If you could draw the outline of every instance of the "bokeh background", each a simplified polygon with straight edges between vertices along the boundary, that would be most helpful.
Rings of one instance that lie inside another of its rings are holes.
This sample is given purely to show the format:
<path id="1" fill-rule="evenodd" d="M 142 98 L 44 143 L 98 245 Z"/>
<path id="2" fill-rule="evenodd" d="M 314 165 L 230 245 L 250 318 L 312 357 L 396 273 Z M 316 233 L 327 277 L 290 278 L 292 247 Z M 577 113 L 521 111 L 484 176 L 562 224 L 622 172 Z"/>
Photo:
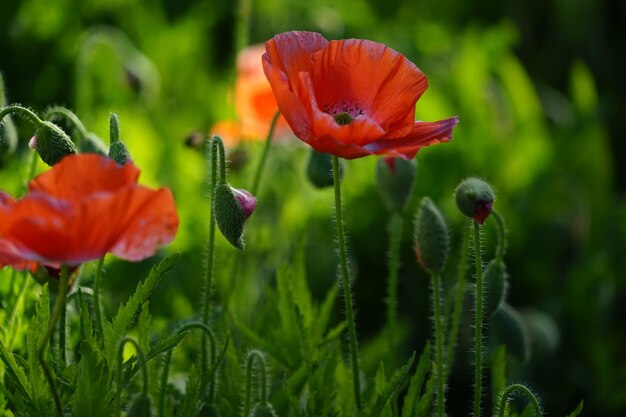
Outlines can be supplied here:
<path id="1" fill-rule="evenodd" d="M 144 184 L 170 186 L 176 195 L 181 219 L 180 233 L 168 251 L 183 251 L 182 261 L 160 288 L 150 306 L 159 327 L 197 312 L 208 215 L 204 150 L 189 145 L 189 135 L 208 135 L 216 122 L 237 118 L 232 101 L 237 50 L 248 44 L 261 43 L 283 30 L 313 30 L 331 39 L 355 37 L 383 42 L 407 56 L 429 77 L 430 88 L 416 106 L 416 118 L 431 121 L 458 114 L 461 120 L 452 142 L 419 152 L 418 197 L 429 195 L 442 209 L 450 226 L 454 253 L 446 270 L 447 288 L 453 284 L 464 220 L 454 207 L 452 193 L 458 181 L 472 174 L 491 182 L 497 193 L 497 207 L 507 220 L 510 244 L 505 258 L 510 276 L 509 303 L 522 313 L 539 339 L 529 361 L 509 357 L 509 380 L 528 382 L 542 397 L 548 415 L 565 416 L 583 398 L 586 416 L 626 416 L 626 164 L 626 149 L 621 112 L 626 106 L 626 79 L 623 75 L 626 4 L 619 0 L 525 0 L 469 2 L 458 0 L 353 0 L 346 2 L 323 0 L 206 1 L 174 0 L 3 0 L 0 4 L 0 71 L 6 80 L 9 102 L 19 102 L 41 112 L 51 105 L 63 105 L 75 111 L 89 129 L 107 141 L 109 112 L 119 114 L 123 138 L 141 171 Z M 275 271 L 304 246 L 310 285 L 320 300 L 335 283 L 335 253 L 331 219 L 332 191 L 315 189 L 304 174 L 308 150 L 291 136 L 276 142 L 259 195 L 259 207 L 248 223 L 248 254 L 237 278 L 230 274 L 234 251 L 222 238 L 218 239 L 217 300 L 233 288 L 232 302 L 239 318 L 253 323 L 268 302 L 265 295 L 275 282 Z M 345 166 L 345 212 L 353 262 L 360 337 L 366 369 L 373 376 L 385 325 L 384 303 L 389 215 L 378 194 L 375 175 L 375 157 L 351 161 Z M 400 316 L 404 351 L 421 350 L 430 335 L 428 277 L 417 268 L 413 250 L 412 209 L 405 216 L 400 275 Z M 155 260 L 130 265 L 112 260 L 107 268 L 107 312 L 113 312 Z M 33 127 L 17 120 L 20 141 L 17 153 L 1 159 L 0 188 L 17 194 L 27 165 L 27 145 Z M 247 140 L 231 147 L 231 184 L 248 188 L 263 144 Z M 450 385 L 449 415 L 465 415 L 469 409 L 471 373 L 460 357 Z M 487 255 L 493 255 L 494 228 L 491 223 L 486 227 Z"/>

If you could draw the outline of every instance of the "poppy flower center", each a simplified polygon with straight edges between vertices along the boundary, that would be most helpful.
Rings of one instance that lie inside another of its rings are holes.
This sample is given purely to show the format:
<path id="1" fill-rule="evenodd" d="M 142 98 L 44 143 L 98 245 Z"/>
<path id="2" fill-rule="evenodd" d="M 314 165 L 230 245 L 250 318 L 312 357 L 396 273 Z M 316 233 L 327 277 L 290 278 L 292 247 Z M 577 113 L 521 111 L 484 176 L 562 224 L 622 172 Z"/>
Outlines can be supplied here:
<path id="1" fill-rule="evenodd" d="M 332 116 L 336 123 L 341 126 L 347 125 L 351 123 L 359 116 L 363 115 L 362 109 L 357 105 L 351 105 L 343 101 L 339 102 L 341 103 L 328 104 L 324 106 L 322 110 L 326 113 Z"/>

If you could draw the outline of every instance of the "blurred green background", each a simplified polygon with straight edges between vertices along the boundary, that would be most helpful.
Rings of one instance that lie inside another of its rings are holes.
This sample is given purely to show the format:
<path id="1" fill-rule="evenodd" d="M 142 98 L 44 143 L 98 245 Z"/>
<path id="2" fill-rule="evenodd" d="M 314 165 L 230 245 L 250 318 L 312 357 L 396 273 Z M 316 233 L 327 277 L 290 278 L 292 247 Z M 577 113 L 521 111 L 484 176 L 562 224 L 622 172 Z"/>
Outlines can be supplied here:
<path id="1" fill-rule="evenodd" d="M 416 106 L 417 119 L 432 121 L 458 114 L 461 120 L 451 143 L 427 148 L 418 154 L 418 196 L 429 195 L 441 208 L 449 223 L 456 255 L 464 222 L 450 198 L 457 183 L 468 175 L 478 175 L 494 185 L 498 198 L 496 205 L 506 219 L 510 233 L 506 261 L 511 278 L 508 302 L 532 320 L 533 312 L 545 312 L 557 327 L 551 348 L 537 351 L 527 363 L 511 358 L 509 379 L 529 382 L 541 396 L 550 415 L 564 416 L 584 397 L 586 416 L 626 416 L 626 239 L 626 152 L 620 111 L 626 107 L 626 80 L 623 76 L 626 4 L 618 0 L 467 2 L 459 0 L 353 0 L 344 3 L 325 0 L 264 0 L 251 5 L 249 34 L 242 24 L 237 2 L 177 0 L 5 0 L 0 3 L 0 71 L 6 80 L 9 102 L 19 102 L 41 112 L 51 105 L 64 105 L 74 110 L 90 130 L 107 139 L 109 112 L 119 114 L 123 138 L 141 171 L 143 183 L 172 187 L 182 220 L 179 235 L 167 251 L 183 251 L 183 260 L 159 290 L 150 307 L 163 328 L 168 321 L 191 316 L 197 310 L 207 223 L 206 170 L 203 152 L 185 145 L 185 139 L 194 132 L 208 133 L 214 122 L 235 117 L 229 98 L 234 80 L 237 42 L 256 44 L 286 30 L 313 30 L 331 39 L 355 37 L 380 41 L 403 53 L 429 77 L 430 88 Z M 304 176 L 307 150 L 292 137 L 274 146 L 259 197 L 259 207 L 248 223 L 248 253 L 236 283 L 230 273 L 234 252 L 221 237 L 218 241 L 217 300 L 234 286 L 233 307 L 240 318 L 252 321 L 265 302 L 266 288 L 274 284 L 276 268 L 291 260 L 296 247 L 304 244 L 311 287 L 320 299 L 335 282 L 335 254 L 331 219 L 332 191 L 314 189 Z M 373 374 L 375 354 L 385 321 L 384 302 L 389 218 L 376 189 L 374 156 L 348 162 L 344 178 L 345 212 L 353 262 L 360 336 L 368 374 Z M 400 272 L 400 313 L 405 351 L 420 350 L 430 335 L 428 278 L 415 264 L 410 213 L 406 216 Z M 111 294 L 106 307 L 111 313 L 153 263 L 128 264 L 111 261 L 104 289 Z M 27 167 L 26 145 L 33 128 L 18 120 L 20 143 L 16 156 L 2 159 L 1 188 L 16 195 Z M 262 145 L 257 142 L 245 142 L 231 156 L 231 184 L 249 188 Z M 450 385 L 449 415 L 463 415 L 469 409 L 471 373 L 460 360 Z M 457 270 L 454 255 L 446 270 L 450 286 Z M 487 243 L 493 245 L 494 228 L 487 226 Z"/>

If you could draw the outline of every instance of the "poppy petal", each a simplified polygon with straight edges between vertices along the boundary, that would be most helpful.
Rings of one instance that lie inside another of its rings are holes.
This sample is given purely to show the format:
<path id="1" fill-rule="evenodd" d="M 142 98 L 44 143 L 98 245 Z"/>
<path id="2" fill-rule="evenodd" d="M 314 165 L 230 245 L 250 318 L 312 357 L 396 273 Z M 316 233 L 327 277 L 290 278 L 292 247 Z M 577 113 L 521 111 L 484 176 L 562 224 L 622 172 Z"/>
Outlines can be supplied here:
<path id="1" fill-rule="evenodd" d="M 110 251 L 121 258 L 132 261 L 142 260 L 154 254 L 158 248 L 172 241 L 177 231 L 179 222 L 173 197 L 169 189 L 152 190 L 139 186 L 134 189 L 132 201 L 130 201 L 126 211 L 127 215 L 123 222 L 124 226 L 122 235 Z"/>
<path id="2" fill-rule="evenodd" d="M 362 111 L 365 115 L 377 121 L 386 130 L 399 123 L 406 123 L 407 119 L 413 120 L 415 103 L 426 89 L 428 85 L 426 77 L 416 66 L 401 54 L 382 44 L 366 40 L 351 39 L 339 41 L 331 41 L 326 48 L 312 55 L 311 60 L 313 64 L 311 73 L 317 99 L 321 107 L 344 106 Z"/>
<path id="3" fill-rule="evenodd" d="M 311 55 L 316 52 L 324 48 L 329 42 L 318 33 L 298 31 L 280 33 L 265 43 L 266 52 L 263 56 L 265 68 L 265 61 L 273 65 L 287 77 L 287 81 L 292 90 L 298 83 L 298 74 L 303 71 L 306 72 L 310 71 L 311 65 Z M 267 76 L 267 68 L 265 72 Z M 271 80 L 270 83 L 274 87 Z"/>
<path id="4" fill-rule="evenodd" d="M 452 132 L 454 128 L 458 123 L 458 116 L 435 122 L 425 122 L 415 121 L 411 130 L 403 136 L 399 137 L 389 137 L 370 143 L 364 147 L 372 153 L 401 157 L 405 159 L 410 159 L 414 157 L 420 148 L 436 143 L 450 141 L 452 137 Z"/>
<path id="5" fill-rule="evenodd" d="M 32 261 L 26 260 L 22 257 L 20 252 L 13 243 L 6 239 L 0 238 L 0 269 L 6 266 L 10 266 L 17 270 L 28 270 L 32 271 L 36 270 L 38 264 Z"/>
<path id="6" fill-rule="evenodd" d="M 107 157 L 95 154 L 82 154 L 78 155 L 70 155 L 64 158 L 52 169 L 38 176 L 29 183 L 29 191 L 39 191 L 59 198 L 79 200 L 92 193 L 116 191 L 122 187 L 136 183 L 139 175 L 139 170 L 131 164 L 119 165 Z"/>

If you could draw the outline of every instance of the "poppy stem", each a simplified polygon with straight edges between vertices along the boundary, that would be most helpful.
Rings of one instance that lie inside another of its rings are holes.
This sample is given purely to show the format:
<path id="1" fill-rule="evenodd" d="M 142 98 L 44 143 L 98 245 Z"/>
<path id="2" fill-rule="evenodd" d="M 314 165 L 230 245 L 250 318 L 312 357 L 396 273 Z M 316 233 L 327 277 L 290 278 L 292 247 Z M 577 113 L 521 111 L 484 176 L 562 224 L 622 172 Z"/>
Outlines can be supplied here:
<path id="1" fill-rule="evenodd" d="M 335 195 L 335 221 L 338 244 L 343 294 L 344 298 L 346 319 L 348 323 L 349 337 L 349 345 L 353 375 L 353 380 L 355 400 L 358 409 L 362 409 L 362 404 L 360 382 L 360 367 L 356 334 L 355 317 L 353 306 L 353 299 L 347 259 L 347 255 L 342 211 L 341 200 L 341 193 L 339 164 L 339 160 L 337 156 L 333 154 L 333 176 Z"/>
<path id="2" fill-rule="evenodd" d="M 101 305 L 100 300 L 100 285 L 104 262 L 105 256 L 99 259 L 96 269 L 93 287 L 93 297 L 95 314 L 96 324 L 96 330 L 101 338 L 103 338 L 103 322 Z"/>
<path id="3" fill-rule="evenodd" d="M 389 252 L 390 256 L 389 265 L 387 297 L 387 318 L 389 349 L 389 355 L 391 359 L 391 365 L 395 369 L 396 348 L 398 341 L 397 308 L 398 273 L 400 244 L 402 233 L 403 219 L 401 214 L 394 212 L 390 220 L 390 248 Z"/>
<path id="4" fill-rule="evenodd" d="M 224 149 L 221 139 L 216 135 L 210 142 L 211 170 L 210 195 L 210 217 L 209 238 L 207 248 L 207 268 L 204 285 L 204 298 L 202 303 L 203 309 L 202 323 L 208 326 L 211 307 L 213 270 L 215 246 L 215 191 L 218 180 L 217 176 L 218 164 L 218 154 L 221 159 L 219 162 L 222 175 L 222 180 L 225 181 L 225 172 Z M 206 336 L 203 336 L 201 353 L 202 377 L 204 378 L 207 366 Z"/>
<path id="5" fill-rule="evenodd" d="M 498 230 L 498 241 L 496 251 L 496 259 L 501 262 L 506 251 L 506 228 L 503 216 L 498 211 L 494 209 L 491 214 L 495 218 Z"/>
<path id="6" fill-rule="evenodd" d="M 258 378 L 260 382 L 260 393 L 259 397 L 261 405 L 265 405 L 268 403 L 267 384 L 267 377 L 265 361 L 262 353 L 257 350 L 252 350 L 247 354 L 246 365 L 246 376 L 245 391 L 243 412 L 243 416 L 247 416 L 250 414 L 252 394 L 253 368 L 256 362 L 256 364 L 260 374 Z"/>
<path id="7" fill-rule="evenodd" d="M 116 381 L 117 383 L 114 412 L 116 415 L 121 413 L 121 400 L 123 369 L 123 354 L 124 346 L 128 343 L 134 344 L 139 361 L 139 366 L 142 371 L 143 381 L 141 395 L 146 396 L 148 395 L 148 370 L 146 364 L 146 357 L 138 342 L 129 336 L 126 336 L 121 339 L 118 345 Z"/>
<path id="8" fill-rule="evenodd" d="M 512 392 L 515 391 L 521 392 L 527 399 L 531 404 L 533 408 L 536 417 L 541 417 L 542 415 L 541 407 L 537 398 L 530 389 L 525 386 L 521 384 L 512 384 L 503 390 L 503 391 L 500 395 L 500 404 L 498 410 L 498 417 L 504 417 L 507 403 Z"/>
<path id="9" fill-rule="evenodd" d="M 17 115 L 35 124 L 39 128 L 45 123 L 31 110 L 22 106 L 16 105 L 10 105 L 5 107 L 0 110 L 0 122 L 7 115 L 12 113 Z"/>
<path id="10" fill-rule="evenodd" d="M 59 320 L 65 305 L 69 283 L 69 268 L 62 264 L 60 278 L 59 289 L 52 316 L 49 321 L 47 330 L 43 337 L 40 341 L 38 349 L 38 358 L 54 399 L 55 409 L 58 417 L 63 417 L 63 408 L 59 394 L 56 386 L 55 379 L 51 371 L 46 362 L 45 355 L 47 346 L 54 331 L 56 324 Z"/>
<path id="11" fill-rule="evenodd" d="M 447 341 L 446 365 L 444 369 L 446 373 L 444 383 L 451 372 L 454 356 L 463 306 L 464 295 L 466 282 L 467 262 L 469 246 L 469 235 L 472 228 L 471 220 L 468 219 L 463 238 L 460 254 L 460 258 L 455 298 L 451 323 Z"/>
<path id="12" fill-rule="evenodd" d="M 482 270 L 482 258 L 480 234 L 480 224 L 474 221 L 474 249 L 476 273 L 475 294 L 475 372 L 473 417 L 480 417 L 481 408 L 482 386 L 482 341 L 483 309 L 483 293 Z"/>
<path id="13" fill-rule="evenodd" d="M 434 316 L 434 321 L 436 345 L 436 367 L 437 397 L 436 408 L 438 417 L 444 417 L 445 409 L 445 404 L 444 389 L 445 379 L 443 363 L 443 327 L 441 321 L 441 315 L 440 311 L 441 305 L 440 278 L 439 272 L 431 272 L 432 283 L 433 287 L 433 295 L 432 299 Z"/>
<path id="14" fill-rule="evenodd" d="M 81 137 L 84 137 L 88 135 L 88 131 L 87 130 L 81 121 L 74 112 L 64 107 L 56 106 L 51 108 L 45 113 L 44 118 L 45 120 L 49 120 L 56 115 L 60 115 L 72 123 L 72 124 L 78 131 Z"/>
<path id="15" fill-rule="evenodd" d="M 261 160 L 260 160 L 256 170 L 253 183 L 250 191 L 253 195 L 257 195 L 260 184 L 262 177 L 263 172 L 266 165 L 276 125 L 279 117 L 281 113 L 278 110 L 273 117 L 270 126 L 267 137 L 266 138 Z"/>

